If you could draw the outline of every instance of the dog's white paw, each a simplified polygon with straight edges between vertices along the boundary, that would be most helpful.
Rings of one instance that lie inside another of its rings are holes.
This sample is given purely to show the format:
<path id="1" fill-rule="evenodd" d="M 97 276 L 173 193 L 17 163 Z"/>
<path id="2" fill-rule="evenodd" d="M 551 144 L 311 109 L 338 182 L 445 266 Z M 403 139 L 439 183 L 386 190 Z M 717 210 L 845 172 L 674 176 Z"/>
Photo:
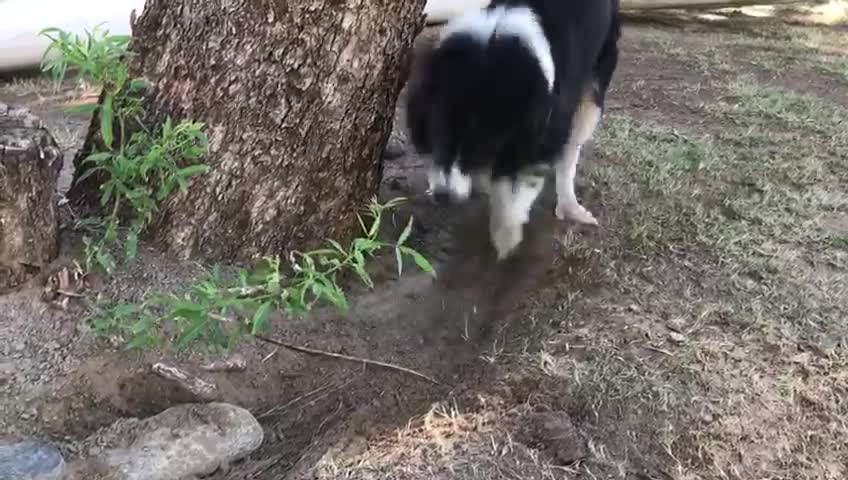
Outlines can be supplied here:
<path id="1" fill-rule="evenodd" d="M 569 219 L 579 223 L 598 226 L 598 222 L 590 211 L 578 203 L 562 203 L 557 206 L 555 212 L 558 219 L 563 220 Z"/>
<path id="2" fill-rule="evenodd" d="M 506 259 L 516 248 L 521 242 L 523 238 L 523 225 L 505 225 L 498 229 L 494 234 L 492 239 L 497 255 L 497 260 L 500 261 Z"/>

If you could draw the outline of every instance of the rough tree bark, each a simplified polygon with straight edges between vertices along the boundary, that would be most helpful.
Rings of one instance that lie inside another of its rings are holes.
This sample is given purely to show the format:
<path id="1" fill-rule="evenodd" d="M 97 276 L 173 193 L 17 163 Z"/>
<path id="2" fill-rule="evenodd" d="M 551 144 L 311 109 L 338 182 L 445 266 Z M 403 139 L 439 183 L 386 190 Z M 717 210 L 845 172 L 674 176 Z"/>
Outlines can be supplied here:
<path id="1" fill-rule="evenodd" d="M 56 258 L 58 254 L 58 222 L 56 189 L 59 175 L 63 162 L 63 153 L 38 118 L 25 109 L 19 109 L 0 103 L 0 291 L 18 286 L 27 280 L 36 271 Z"/>
<path id="2" fill-rule="evenodd" d="M 149 0 L 133 27 L 134 74 L 145 78 L 151 86 L 145 99 L 149 120 L 160 121 L 168 114 L 175 119 L 193 118 L 204 122 L 212 145 L 207 161 L 214 169 L 192 181 L 187 194 L 176 194 L 166 201 L 152 229 L 152 236 L 180 257 L 199 256 L 214 259 L 248 260 L 257 256 L 313 247 L 327 238 L 346 239 L 358 224 L 354 215 L 377 191 L 381 173 L 380 154 L 388 139 L 395 101 L 400 91 L 403 65 L 414 39 L 423 24 L 423 0 L 230 0 L 222 3 L 203 0 Z M 72 200 L 91 198 L 92 185 L 82 185 L 68 193 Z"/>

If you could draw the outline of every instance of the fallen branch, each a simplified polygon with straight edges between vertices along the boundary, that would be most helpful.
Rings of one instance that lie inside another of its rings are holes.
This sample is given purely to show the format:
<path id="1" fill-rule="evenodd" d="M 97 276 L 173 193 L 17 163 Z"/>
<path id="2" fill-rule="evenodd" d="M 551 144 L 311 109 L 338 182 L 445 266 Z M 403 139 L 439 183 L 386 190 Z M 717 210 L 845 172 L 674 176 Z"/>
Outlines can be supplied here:
<path id="1" fill-rule="evenodd" d="M 199 367 L 203 370 L 210 372 L 229 372 L 242 371 L 246 370 L 247 366 L 246 360 L 238 354 L 226 360 L 218 361 L 217 360 Z"/>
<path id="2" fill-rule="evenodd" d="M 322 356 L 380 367 L 406 373 L 423 379 L 437 385 L 441 385 L 441 383 L 431 377 L 411 369 L 383 362 L 345 355 L 289 344 L 284 342 L 259 335 L 254 337 L 264 342 L 294 351 L 311 355 Z"/>
<path id="3" fill-rule="evenodd" d="M 161 363 L 156 363 L 151 366 L 151 371 L 155 374 L 161 377 L 174 382 L 198 398 L 205 401 L 216 400 L 218 391 L 217 386 L 201 378 L 191 374 L 177 367 Z"/>

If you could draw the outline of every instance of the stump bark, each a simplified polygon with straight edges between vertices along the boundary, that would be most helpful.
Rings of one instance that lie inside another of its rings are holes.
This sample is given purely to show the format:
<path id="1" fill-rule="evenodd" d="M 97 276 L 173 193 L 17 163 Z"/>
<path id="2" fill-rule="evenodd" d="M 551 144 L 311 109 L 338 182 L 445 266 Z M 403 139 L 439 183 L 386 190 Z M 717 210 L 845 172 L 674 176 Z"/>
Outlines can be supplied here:
<path id="1" fill-rule="evenodd" d="M 133 27 L 134 74 L 145 78 L 150 87 L 144 100 L 149 124 L 160 122 L 169 114 L 176 120 L 190 118 L 205 122 L 211 144 L 206 163 L 213 167 L 209 173 L 193 178 L 186 194 L 177 193 L 166 201 L 150 231 L 153 238 L 180 257 L 199 256 L 216 260 L 244 260 L 314 247 L 328 238 L 346 240 L 358 225 L 355 214 L 376 194 L 381 174 L 380 156 L 390 134 L 395 102 L 400 91 L 404 64 L 414 39 L 423 25 L 423 0 L 309 0 L 283 1 L 235 0 L 220 3 L 203 0 L 149 0 Z M 74 203 L 91 195 L 93 185 L 82 185 L 68 193 Z"/>
<path id="2" fill-rule="evenodd" d="M 58 254 L 58 222 L 56 189 L 63 162 L 63 153 L 39 119 L 27 110 L 13 107 L 0 103 L 0 291 L 16 287 L 26 281 L 41 267 L 55 259 Z"/>

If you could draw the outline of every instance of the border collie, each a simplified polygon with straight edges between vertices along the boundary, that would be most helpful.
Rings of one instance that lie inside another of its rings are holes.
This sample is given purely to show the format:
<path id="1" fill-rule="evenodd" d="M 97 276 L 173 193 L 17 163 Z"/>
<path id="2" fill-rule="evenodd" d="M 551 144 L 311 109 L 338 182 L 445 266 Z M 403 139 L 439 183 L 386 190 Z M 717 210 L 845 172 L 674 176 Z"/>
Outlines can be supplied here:
<path id="1" fill-rule="evenodd" d="M 420 59 L 410 79 L 406 121 L 414 149 L 432 159 L 428 174 L 430 192 L 438 204 L 460 204 L 470 196 L 473 187 L 488 194 L 490 201 L 490 234 L 499 260 L 506 258 L 522 242 L 524 225 L 529 221 L 530 209 L 542 190 L 546 173 L 553 167 L 556 179 L 557 204 L 555 216 L 597 226 L 594 216 L 577 201 L 574 184 L 581 146 L 590 139 L 602 115 L 605 97 L 618 61 L 618 41 L 620 34 L 619 0 L 494 0 L 487 8 L 466 13 L 448 22 L 435 46 Z"/>

